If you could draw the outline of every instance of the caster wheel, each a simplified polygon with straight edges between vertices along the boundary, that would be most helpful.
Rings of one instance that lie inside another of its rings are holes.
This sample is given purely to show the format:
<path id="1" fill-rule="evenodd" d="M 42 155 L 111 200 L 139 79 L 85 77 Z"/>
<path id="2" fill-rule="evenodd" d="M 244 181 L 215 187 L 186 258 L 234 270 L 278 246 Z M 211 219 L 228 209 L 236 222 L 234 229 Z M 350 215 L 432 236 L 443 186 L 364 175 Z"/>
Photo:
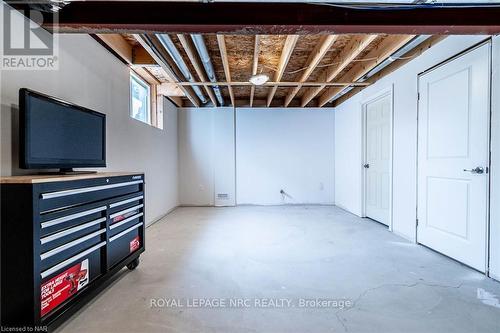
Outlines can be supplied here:
<path id="1" fill-rule="evenodd" d="M 125 266 L 130 270 L 133 270 L 137 268 L 138 267 L 140 262 L 139 258 L 137 258 Z"/>

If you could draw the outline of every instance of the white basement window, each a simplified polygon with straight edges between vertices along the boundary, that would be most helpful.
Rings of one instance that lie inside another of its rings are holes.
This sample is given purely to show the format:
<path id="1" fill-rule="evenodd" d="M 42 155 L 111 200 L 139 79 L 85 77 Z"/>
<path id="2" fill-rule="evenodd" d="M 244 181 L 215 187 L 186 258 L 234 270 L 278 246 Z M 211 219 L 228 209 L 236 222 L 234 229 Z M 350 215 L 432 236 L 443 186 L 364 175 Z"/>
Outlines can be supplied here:
<path id="1" fill-rule="evenodd" d="M 151 97 L 152 97 L 150 85 L 136 74 L 131 71 L 130 78 L 130 116 L 135 119 L 151 125 Z"/>

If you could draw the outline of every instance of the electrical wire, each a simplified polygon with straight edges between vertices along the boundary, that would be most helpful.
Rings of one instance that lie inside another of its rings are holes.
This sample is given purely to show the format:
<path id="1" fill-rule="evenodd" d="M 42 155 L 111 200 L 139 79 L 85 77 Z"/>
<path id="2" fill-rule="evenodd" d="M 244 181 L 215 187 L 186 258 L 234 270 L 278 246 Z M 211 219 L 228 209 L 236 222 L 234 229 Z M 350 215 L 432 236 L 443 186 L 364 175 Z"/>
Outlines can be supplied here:
<path id="1" fill-rule="evenodd" d="M 411 59 L 416 57 L 416 55 L 411 55 L 413 56 L 401 57 L 391 57 L 387 58 L 390 59 L 394 61 L 399 60 L 404 60 Z M 357 62 L 361 62 L 370 61 L 378 59 L 378 57 L 370 57 L 372 58 L 356 59 L 352 60 L 351 63 Z M 303 71 L 309 68 L 308 66 L 291 71 L 285 71 L 286 74 L 295 74 Z M 337 62 L 326 64 L 316 66 L 316 68 L 322 68 L 334 66 L 339 64 L 342 62 L 338 61 L 340 62 Z M 267 65 L 259 65 L 261 66 L 276 72 L 278 69 L 272 67 Z"/>

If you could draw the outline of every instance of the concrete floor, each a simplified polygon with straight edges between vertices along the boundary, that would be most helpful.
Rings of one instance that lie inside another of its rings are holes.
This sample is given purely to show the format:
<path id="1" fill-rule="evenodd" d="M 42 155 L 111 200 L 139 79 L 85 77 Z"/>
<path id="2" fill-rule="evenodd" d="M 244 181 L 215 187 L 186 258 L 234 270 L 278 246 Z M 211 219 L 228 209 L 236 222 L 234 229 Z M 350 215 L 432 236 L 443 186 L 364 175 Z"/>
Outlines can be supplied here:
<path id="1" fill-rule="evenodd" d="M 141 257 L 142 263 L 134 272 L 122 271 L 112 285 L 62 327 L 61 332 L 359 332 L 500 332 L 500 284 L 469 268 L 421 246 L 410 243 L 387 230 L 384 226 L 366 219 L 361 219 L 335 207 L 319 206 L 244 207 L 233 208 L 179 208 L 147 230 L 147 252 Z M 328 299 L 329 303 L 302 307 L 304 299 Z M 243 302 L 239 308 L 229 302 Z M 194 303 L 206 301 L 203 308 Z M 214 298 L 221 299 L 218 305 Z"/>

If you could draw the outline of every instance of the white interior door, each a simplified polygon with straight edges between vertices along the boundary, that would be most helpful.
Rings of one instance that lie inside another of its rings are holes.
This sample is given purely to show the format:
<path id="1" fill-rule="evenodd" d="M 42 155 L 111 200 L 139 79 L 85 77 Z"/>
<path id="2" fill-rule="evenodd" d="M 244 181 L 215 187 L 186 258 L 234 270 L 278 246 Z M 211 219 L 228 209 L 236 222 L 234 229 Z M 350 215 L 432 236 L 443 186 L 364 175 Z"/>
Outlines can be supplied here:
<path id="1" fill-rule="evenodd" d="M 488 192 L 489 138 L 489 52 L 490 44 L 485 44 L 419 77 L 419 86 L 418 183 L 418 242 L 449 256 L 483 272 L 486 268 L 486 247 Z"/>
<path id="2" fill-rule="evenodd" d="M 389 226 L 390 218 L 390 203 L 391 171 L 391 109 L 392 98 L 391 94 L 386 94 L 381 97 L 369 102 L 364 105 L 366 121 L 365 148 L 365 216 Z"/>

